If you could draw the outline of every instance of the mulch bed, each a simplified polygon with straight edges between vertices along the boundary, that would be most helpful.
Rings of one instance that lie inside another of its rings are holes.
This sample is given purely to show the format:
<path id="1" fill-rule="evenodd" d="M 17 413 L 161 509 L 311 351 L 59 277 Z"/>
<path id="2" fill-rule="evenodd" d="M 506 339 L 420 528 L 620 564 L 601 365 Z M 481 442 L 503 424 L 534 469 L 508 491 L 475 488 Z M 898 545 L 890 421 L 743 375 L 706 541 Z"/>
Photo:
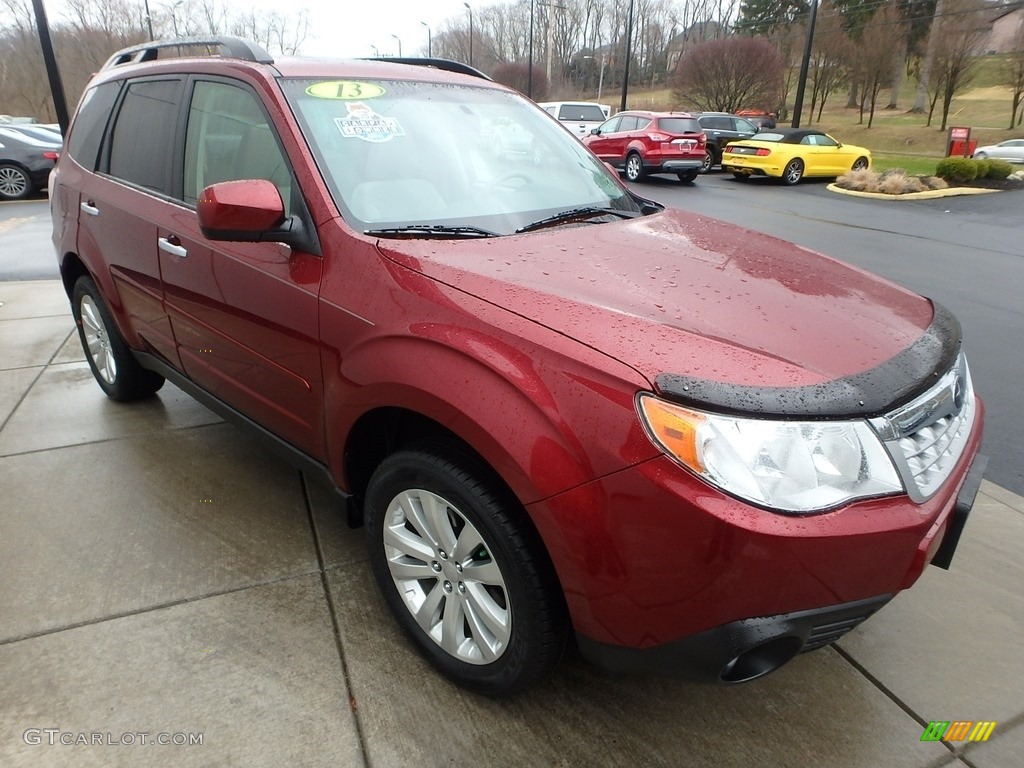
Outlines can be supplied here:
<path id="1" fill-rule="evenodd" d="M 977 179 L 963 186 L 1005 191 L 1024 190 L 1024 182 L 1007 179 L 987 179 Z"/>

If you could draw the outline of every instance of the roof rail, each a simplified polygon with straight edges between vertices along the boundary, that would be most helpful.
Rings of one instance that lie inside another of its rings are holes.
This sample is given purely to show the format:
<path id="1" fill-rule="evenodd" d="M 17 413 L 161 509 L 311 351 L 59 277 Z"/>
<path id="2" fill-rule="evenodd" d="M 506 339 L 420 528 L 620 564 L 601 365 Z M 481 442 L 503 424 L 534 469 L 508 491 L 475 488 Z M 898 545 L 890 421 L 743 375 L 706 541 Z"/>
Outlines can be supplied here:
<path id="1" fill-rule="evenodd" d="M 361 60 L 377 61 L 430 67 L 445 71 L 468 75 L 492 81 L 490 77 L 481 71 L 464 63 L 445 59 L 422 57 L 368 57 Z"/>
<path id="2" fill-rule="evenodd" d="M 273 64 L 274 60 L 270 54 L 256 43 L 236 37 L 228 36 L 195 36 L 153 41 L 125 48 L 114 53 L 103 66 L 101 71 L 125 64 L 144 62 L 157 59 L 160 49 L 188 47 L 207 47 L 216 46 L 224 51 L 223 56 L 264 64 Z"/>

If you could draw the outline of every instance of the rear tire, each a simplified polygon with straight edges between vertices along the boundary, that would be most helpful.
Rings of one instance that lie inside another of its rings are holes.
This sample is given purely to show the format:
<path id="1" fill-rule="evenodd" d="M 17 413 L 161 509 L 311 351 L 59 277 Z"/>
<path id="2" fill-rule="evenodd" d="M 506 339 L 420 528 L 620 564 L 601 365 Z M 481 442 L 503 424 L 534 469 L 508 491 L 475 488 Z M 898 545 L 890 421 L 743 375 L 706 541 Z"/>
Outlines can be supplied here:
<path id="1" fill-rule="evenodd" d="M 750 178 L 748 174 L 736 171 L 732 171 L 732 176 L 733 174 L 734 179 L 741 181 L 746 181 Z"/>
<path id="2" fill-rule="evenodd" d="M 782 177 L 783 183 L 787 185 L 794 185 L 800 182 L 804 174 L 804 162 L 798 158 L 795 158 L 788 163 L 783 172 Z"/>
<path id="3" fill-rule="evenodd" d="M 688 171 L 676 173 L 681 183 L 692 183 L 697 177 L 699 172 L 697 171 Z"/>
<path id="4" fill-rule="evenodd" d="M 717 163 L 714 151 L 708 147 L 705 154 L 700 171 L 701 174 L 705 174 L 711 171 L 712 169 Z"/>
<path id="5" fill-rule="evenodd" d="M 643 161 L 639 154 L 632 152 L 627 157 L 625 164 L 625 175 L 627 180 L 631 182 L 638 182 L 642 180 L 646 174 L 643 167 Z"/>
<path id="6" fill-rule="evenodd" d="M 165 381 L 163 377 L 140 366 L 120 334 L 95 284 L 89 276 L 83 276 L 76 281 L 72 295 L 72 310 L 87 361 L 98 384 L 107 396 L 118 401 L 132 401 L 152 395 L 162 387 Z"/>
<path id="7" fill-rule="evenodd" d="M 431 663 L 454 683 L 481 694 L 497 697 L 513 695 L 547 676 L 559 662 L 566 644 L 567 624 L 563 597 L 544 549 L 521 508 L 475 461 L 443 446 L 433 444 L 409 447 L 386 458 L 372 475 L 366 492 L 365 521 L 370 563 L 381 591 L 397 621 Z"/>
<path id="8" fill-rule="evenodd" d="M 19 200 L 27 198 L 33 191 L 31 180 L 27 172 L 17 165 L 3 163 L 0 167 L 0 200 Z"/>

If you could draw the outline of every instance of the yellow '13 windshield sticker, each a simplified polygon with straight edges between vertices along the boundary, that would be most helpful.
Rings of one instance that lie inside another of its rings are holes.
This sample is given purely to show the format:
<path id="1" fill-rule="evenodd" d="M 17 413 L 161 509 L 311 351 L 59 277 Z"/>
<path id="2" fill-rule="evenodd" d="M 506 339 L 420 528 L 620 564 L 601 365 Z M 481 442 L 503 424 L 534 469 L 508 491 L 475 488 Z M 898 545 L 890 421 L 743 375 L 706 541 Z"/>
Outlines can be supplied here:
<path id="1" fill-rule="evenodd" d="M 304 91 L 309 95 L 317 98 L 345 100 L 362 100 L 381 96 L 386 92 L 381 86 L 371 83 L 352 81 L 326 81 L 313 84 Z"/>

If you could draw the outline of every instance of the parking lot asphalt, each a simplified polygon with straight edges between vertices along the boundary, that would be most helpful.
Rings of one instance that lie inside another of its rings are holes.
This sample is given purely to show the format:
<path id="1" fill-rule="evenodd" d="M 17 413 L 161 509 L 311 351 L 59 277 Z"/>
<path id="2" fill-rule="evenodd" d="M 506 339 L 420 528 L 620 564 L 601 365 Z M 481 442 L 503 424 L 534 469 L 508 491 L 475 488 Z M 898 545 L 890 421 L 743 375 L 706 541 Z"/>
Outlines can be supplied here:
<path id="1" fill-rule="evenodd" d="M 834 646 L 798 658 L 773 676 L 738 687 L 698 686 L 670 679 L 606 677 L 571 655 L 550 681 L 511 701 L 490 701 L 455 688 L 436 675 L 398 631 L 371 581 L 360 530 L 348 530 L 330 495 L 169 384 L 150 400 L 126 406 L 107 400 L 91 378 L 59 280 L 0 282 L 0 698 L 0 766 L 450 766 L 967 766 L 995 768 L 1024 764 L 1024 656 L 1018 652 L 1024 631 L 1024 499 L 986 481 L 949 572 L 930 567 L 919 583 Z M 988 742 L 921 742 L 925 727 L 933 721 L 995 721 Z"/>

